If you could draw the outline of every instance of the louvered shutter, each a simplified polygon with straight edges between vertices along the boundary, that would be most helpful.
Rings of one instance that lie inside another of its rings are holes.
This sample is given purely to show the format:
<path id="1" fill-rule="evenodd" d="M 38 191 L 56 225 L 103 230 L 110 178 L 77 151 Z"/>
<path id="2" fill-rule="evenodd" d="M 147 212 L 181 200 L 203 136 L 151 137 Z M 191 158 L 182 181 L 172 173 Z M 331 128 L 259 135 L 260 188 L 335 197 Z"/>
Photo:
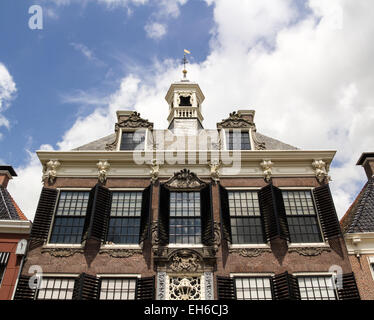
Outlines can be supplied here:
<path id="1" fill-rule="evenodd" d="M 322 229 L 325 239 L 330 239 L 341 235 L 341 231 L 338 219 L 330 189 L 328 184 L 315 188 L 313 191 L 315 201 Z"/>
<path id="2" fill-rule="evenodd" d="M 211 185 L 209 184 L 200 191 L 201 211 L 202 238 L 201 239 L 203 244 L 209 246 L 213 245 L 214 239 L 214 226 L 212 209 L 211 198 Z"/>
<path id="3" fill-rule="evenodd" d="M 14 296 L 14 300 L 33 300 L 35 299 L 35 295 L 36 289 L 31 289 L 29 285 L 29 283 L 30 277 L 22 275 L 21 275 L 18 280 L 17 288 Z"/>
<path id="4" fill-rule="evenodd" d="M 151 276 L 153 277 L 139 278 L 137 279 L 136 286 L 136 294 L 135 299 L 138 300 L 154 300 L 155 298 L 155 276 Z"/>
<path id="5" fill-rule="evenodd" d="M 112 198 L 112 194 L 109 189 L 97 184 L 90 192 L 86 215 L 82 237 L 82 242 L 88 240 L 93 239 L 99 241 L 104 241 L 106 237 L 108 226 L 108 222 L 110 214 Z"/>
<path id="6" fill-rule="evenodd" d="M 268 183 L 268 185 L 259 190 L 258 193 L 259 203 L 265 236 L 265 240 L 268 241 L 278 237 L 287 240 L 290 238 L 289 233 L 285 209 L 283 201 L 282 191 L 278 188 Z"/>
<path id="7" fill-rule="evenodd" d="M 170 191 L 161 184 L 160 187 L 159 207 L 158 220 L 158 230 L 159 244 L 162 245 L 167 245 L 169 242 L 169 225 L 170 203 Z"/>
<path id="8" fill-rule="evenodd" d="M 73 294 L 73 300 L 98 300 L 100 296 L 101 283 L 101 279 L 97 277 L 83 273 L 75 280 Z"/>
<path id="9" fill-rule="evenodd" d="M 354 273 L 350 273 L 346 274 L 343 274 L 342 279 L 342 288 L 338 290 L 338 295 L 340 300 L 360 300 L 360 296 L 356 282 L 355 278 Z"/>
<path id="10" fill-rule="evenodd" d="M 300 294 L 298 282 L 297 278 L 287 272 L 277 275 L 272 278 L 272 288 L 273 300 L 300 300 Z"/>
<path id="11" fill-rule="evenodd" d="M 149 186 L 143 190 L 142 194 L 142 198 L 141 219 L 140 226 L 139 239 L 139 243 L 144 242 L 144 240 L 148 239 L 150 235 L 151 214 L 152 200 L 152 185 Z"/>
<path id="12" fill-rule="evenodd" d="M 230 213 L 228 197 L 228 193 L 226 189 L 220 185 L 219 184 L 220 201 L 220 205 L 221 225 L 222 235 L 225 240 L 231 243 L 232 243 L 232 235 L 230 219 Z"/>
<path id="13" fill-rule="evenodd" d="M 58 192 L 56 189 L 48 188 L 43 187 L 38 204 L 35 215 L 30 235 L 30 239 L 34 244 L 39 241 L 42 243 L 47 240 L 49 232 L 53 214 L 56 203 Z"/>
<path id="14" fill-rule="evenodd" d="M 234 278 L 217 276 L 217 290 L 218 298 L 219 300 L 236 299 L 236 293 L 235 282 Z"/>

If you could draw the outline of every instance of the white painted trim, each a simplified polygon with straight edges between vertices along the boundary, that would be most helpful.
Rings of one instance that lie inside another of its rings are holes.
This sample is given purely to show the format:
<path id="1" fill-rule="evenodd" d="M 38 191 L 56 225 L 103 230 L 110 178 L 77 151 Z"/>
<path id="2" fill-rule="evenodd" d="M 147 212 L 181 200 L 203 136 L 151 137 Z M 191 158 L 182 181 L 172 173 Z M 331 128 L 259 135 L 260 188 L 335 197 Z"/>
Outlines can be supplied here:
<path id="1" fill-rule="evenodd" d="M 167 248 L 202 248 L 205 246 L 202 244 L 168 244 Z"/>
<path id="2" fill-rule="evenodd" d="M 141 278 L 141 274 L 97 274 L 96 276 L 99 278 Z"/>
<path id="3" fill-rule="evenodd" d="M 267 272 L 268 273 L 264 272 L 266 273 L 230 273 L 230 278 L 241 277 L 272 277 L 276 274 L 275 273 L 271 273 Z"/>
<path id="4" fill-rule="evenodd" d="M 115 192 L 118 191 L 130 191 L 128 192 L 135 191 L 143 191 L 146 189 L 144 188 L 130 188 L 132 187 L 126 188 L 122 188 L 110 187 L 112 188 L 107 188 L 110 190 Z"/>
<path id="5" fill-rule="evenodd" d="M 85 247 L 81 244 L 61 244 L 49 243 L 45 243 L 47 244 L 43 245 L 43 248 L 51 249 L 55 248 L 74 249 L 84 248 Z"/>
<path id="6" fill-rule="evenodd" d="M 297 277 L 300 276 L 307 276 L 305 277 L 311 276 L 309 277 L 318 276 L 333 276 L 337 273 L 335 272 L 295 272 L 291 274 Z"/>
<path id="7" fill-rule="evenodd" d="M 48 278 L 65 277 L 79 277 L 79 274 L 74 273 L 70 274 L 64 273 L 58 274 L 60 273 L 42 273 L 42 278 Z"/>
<path id="8" fill-rule="evenodd" d="M 271 248 L 269 244 L 263 243 L 265 244 L 229 244 L 228 248 L 229 247 L 231 249 L 239 249 L 244 248 L 253 249 L 262 248 L 269 249 Z"/>
<path id="9" fill-rule="evenodd" d="M 100 249 L 142 249 L 142 246 L 138 244 L 105 244 L 101 245 Z"/>
<path id="10" fill-rule="evenodd" d="M 22 234 L 29 234 L 31 229 L 32 224 L 31 221 L 25 220 L 0 220 L 0 233 Z"/>
<path id="11" fill-rule="evenodd" d="M 288 244 L 288 248 L 298 248 L 303 247 L 320 248 L 330 248 L 330 246 L 325 242 L 319 242 L 315 243 L 290 243 Z"/>

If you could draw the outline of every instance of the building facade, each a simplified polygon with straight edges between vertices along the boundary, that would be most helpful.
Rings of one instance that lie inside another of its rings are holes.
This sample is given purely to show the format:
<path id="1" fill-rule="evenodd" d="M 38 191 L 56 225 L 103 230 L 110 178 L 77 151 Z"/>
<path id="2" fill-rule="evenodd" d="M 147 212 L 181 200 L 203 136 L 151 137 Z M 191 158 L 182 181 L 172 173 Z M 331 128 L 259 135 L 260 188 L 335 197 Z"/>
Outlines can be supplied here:
<path id="1" fill-rule="evenodd" d="M 166 96 L 169 109 L 168 130 L 155 130 L 152 123 L 131 111 L 118 111 L 114 134 L 69 151 L 38 151 L 38 156 L 44 168 L 44 183 L 34 221 L 26 263 L 19 282 L 16 299 L 148 299 L 169 300 L 254 299 L 360 299 L 328 185 L 328 169 L 336 151 L 311 151 L 301 150 L 257 132 L 254 120 L 255 110 L 239 110 L 217 124 L 217 129 L 204 129 L 202 105 L 205 98 L 198 84 L 185 79 L 171 84 Z M 39 271 L 34 275 L 28 273 L 29 268 Z M 34 280 L 38 285 L 29 287 Z"/>
<path id="2" fill-rule="evenodd" d="M 24 260 L 24 256 L 26 252 L 27 242 L 31 227 L 31 223 L 24 215 L 8 191 L 7 188 L 9 180 L 16 176 L 16 173 L 11 166 L 4 165 L 0 165 L 0 300 L 11 300 L 13 297 L 17 283 L 18 277 Z"/>
<path id="3" fill-rule="evenodd" d="M 367 175 L 368 180 L 357 197 L 341 220 L 341 224 L 347 246 L 350 261 L 357 280 L 357 285 L 362 299 L 369 300 L 374 300 L 374 152 L 363 153 L 359 159 L 356 165 L 362 165 Z"/>

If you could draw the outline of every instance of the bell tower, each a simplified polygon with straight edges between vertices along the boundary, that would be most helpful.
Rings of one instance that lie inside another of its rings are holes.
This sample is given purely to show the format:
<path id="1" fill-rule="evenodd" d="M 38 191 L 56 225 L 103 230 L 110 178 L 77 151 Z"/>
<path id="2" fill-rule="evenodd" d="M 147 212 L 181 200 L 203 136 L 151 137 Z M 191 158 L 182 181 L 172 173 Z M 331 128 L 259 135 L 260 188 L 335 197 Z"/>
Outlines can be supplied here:
<path id="1" fill-rule="evenodd" d="M 187 72 L 184 67 L 183 74 L 183 79 L 177 82 L 172 83 L 167 93 L 165 98 L 169 106 L 169 113 L 168 120 L 169 124 L 168 129 L 173 131 L 174 133 L 191 134 L 203 128 L 202 122 L 203 118 L 201 111 L 201 105 L 205 98 L 198 84 L 194 82 L 190 82 L 186 77 Z M 187 63 L 186 56 L 183 60 L 184 66 Z"/>

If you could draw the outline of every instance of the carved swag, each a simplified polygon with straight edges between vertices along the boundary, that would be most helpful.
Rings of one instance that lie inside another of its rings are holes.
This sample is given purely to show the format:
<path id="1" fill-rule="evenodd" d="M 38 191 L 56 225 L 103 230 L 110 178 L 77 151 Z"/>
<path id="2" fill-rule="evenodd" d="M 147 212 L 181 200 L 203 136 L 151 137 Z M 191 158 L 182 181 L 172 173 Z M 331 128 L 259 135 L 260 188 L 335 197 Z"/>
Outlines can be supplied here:
<path id="1" fill-rule="evenodd" d="M 206 183 L 199 179 L 196 174 L 187 169 L 184 169 L 179 172 L 174 173 L 173 177 L 172 177 L 167 181 L 165 183 L 165 187 L 169 189 L 170 190 L 176 190 L 180 191 L 187 190 L 195 190 L 199 191 L 200 190 L 206 186 Z"/>

